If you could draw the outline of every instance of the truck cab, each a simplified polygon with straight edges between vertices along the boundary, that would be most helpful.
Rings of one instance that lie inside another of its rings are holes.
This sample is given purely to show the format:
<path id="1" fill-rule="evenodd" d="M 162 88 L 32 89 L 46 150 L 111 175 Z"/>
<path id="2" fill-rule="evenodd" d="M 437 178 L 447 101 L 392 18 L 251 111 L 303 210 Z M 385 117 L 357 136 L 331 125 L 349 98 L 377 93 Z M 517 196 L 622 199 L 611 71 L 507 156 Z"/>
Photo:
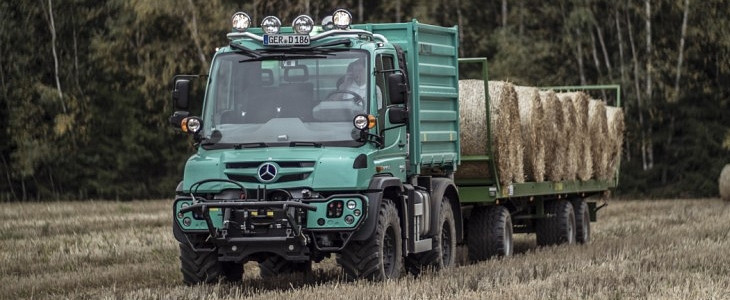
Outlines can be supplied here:
<path id="1" fill-rule="evenodd" d="M 193 136 L 196 152 L 188 159 L 173 205 L 173 232 L 180 245 L 181 270 L 186 284 L 221 280 L 241 280 L 243 262 L 258 261 L 263 277 L 285 273 L 309 271 L 311 264 L 334 254 L 348 277 L 377 279 L 398 278 L 403 263 L 413 273 L 427 266 L 441 268 L 453 265 L 456 245 L 463 236 L 457 189 L 452 179 L 458 160 L 458 94 L 456 29 L 409 23 L 352 25 L 350 12 L 338 10 L 316 27 L 310 16 L 299 16 L 286 28 L 274 15 L 264 18 L 260 28 L 251 28 L 251 18 L 242 11 L 233 15 L 229 44 L 216 51 L 207 80 L 201 116 L 189 115 L 191 76 L 177 76 L 174 83 L 172 125 Z M 417 55 L 447 59 L 455 69 L 443 74 Z M 415 41 L 419 29 L 438 38 L 426 44 Z M 433 83 L 420 74 L 437 73 Z"/>

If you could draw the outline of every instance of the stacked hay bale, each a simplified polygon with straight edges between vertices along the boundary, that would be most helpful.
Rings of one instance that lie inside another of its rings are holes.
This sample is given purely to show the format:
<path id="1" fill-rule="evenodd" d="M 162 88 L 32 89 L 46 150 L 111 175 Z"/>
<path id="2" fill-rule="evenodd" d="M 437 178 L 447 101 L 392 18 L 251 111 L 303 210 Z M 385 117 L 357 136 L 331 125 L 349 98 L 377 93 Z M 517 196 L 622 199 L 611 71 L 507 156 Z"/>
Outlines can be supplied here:
<path id="1" fill-rule="evenodd" d="M 591 147 L 591 141 L 588 130 L 588 110 L 589 96 L 582 92 L 573 92 L 569 93 L 560 93 L 572 101 L 575 109 L 576 126 L 574 134 L 577 136 L 576 142 L 577 142 L 576 150 L 577 148 L 578 166 L 577 175 L 578 179 L 585 181 L 590 179 L 593 173 L 592 166 L 592 159 L 590 155 Z"/>
<path id="2" fill-rule="evenodd" d="M 487 123 L 487 113 L 485 105 L 485 89 L 483 80 L 459 80 L 459 105 L 461 153 L 464 155 L 487 155 L 487 144 L 488 140 Z M 460 179 L 469 178 L 487 178 L 491 176 L 491 170 L 487 162 L 462 162 L 455 176 Z M 507 141 L 501 132 L 495 131 L 492 142 L 497 157 L 498 169 L 501 172 L 507 162 L 502 163 L 500 159 L 500 154 L 505 152 L 508 147 Z M 502 126 L 503 118 L 499 118 L 503 111 L 497 110 L 491 110 L 491 124 L 495 129 L 495 126 Z"/>
<path id="3" fill-rule="evenodd" d="M 606 109 L 607 123 L 609 138 L 608 140 L 610 145 L 605 149 L 608 153 L 608 162 L 607 170 L 611 176 L 615 173 L 619 163 L 620 157 L 622 152 L 623 138 L 625 128 L 624 121 L 624 114 L 621 108 L 607 106 Z"/>
<path id="4" fill-rule="evenodd" d="M 567 143 L 563 142 L 565 137 L 564 130 L 563 109 L 561 103 L 555 93 L 552 90 L 539 93 L 544 113 L 543 120 L 543 125 L 540 135 L 544 136 L 545 156 L 545 175 L 547 180 L 552 181 L 560 181 L 564 179 L 564 175 L 567 147 Z"/>
<path id="5" fill-rule="evenodd" d="M 569 95 L 561 94 L 557 94 L 558 98 L 559 98 L 563 116 L 562 120 L 558 120 L 562 125 L 563 128 L 562 135 L 558 137 L 559 142 L 566 145 L 565 159 L 566 159 L 563 169 L 563 180 L 575 180 L 577 177 L 579 161 L 578 153 L 579 137 L 576 131 L 577 124 L 575 107 Z"/>
<path id="6" fill-rule="evenodd" d="M 726 201 L 730 201 L 730 164 L 726 164 L 722 170 L 719 179 L 718 178 L 719 184 L 719 190 L 721 199 L 725 200 Z"/>
<path id="7" fill-rule="evenodd" d="M 504 113 L 500 116 L 504 118 L 499 127 L 492 127 L 493 131 L 502 131 L 507 140 L 508 146 L 506 150 L 508 154 L 507 172 L 510 176 L 504 178 L 503 184 L 508 184 L 512 182 L 520 183 L 524 182 L 524 171 L 523 166 L 524 146 L 522 140 L 518 99 L 513 84 L 501 81 L 489 81 L 488 86 L 490 101 L 490 111 L 500 110 Z M 502 171 L 500 170 L 500 178 L 502 178 Z"/>
<path id="8" fill-rule="evenodd" d="M 608 169 L 608 165 L 610 146 L 607 121 L 606 108 L 605 103 L 600 100 L 591 100 L 589 102 L 589 116 L 588 120 L 589 136 L 591 143 L 590 153 L 592 158 L 593 174 L 592 178 L 596 179 L 605 180 L 609 178 L 611 174 Z"/>
<path id="9" fill-rule="evenodd" d="M 516 86 L 515 89 L 518 99 L 520 122 L 524 151 L 523 155 L 524 173 L 527 181 L 540 182 L 544 181 L 545 173 L 545 138 L 543 131 L 545 127 L 544 120 L 544 110 L 539 95 L 539 89 L 532 87 L 524 87 Z"/>

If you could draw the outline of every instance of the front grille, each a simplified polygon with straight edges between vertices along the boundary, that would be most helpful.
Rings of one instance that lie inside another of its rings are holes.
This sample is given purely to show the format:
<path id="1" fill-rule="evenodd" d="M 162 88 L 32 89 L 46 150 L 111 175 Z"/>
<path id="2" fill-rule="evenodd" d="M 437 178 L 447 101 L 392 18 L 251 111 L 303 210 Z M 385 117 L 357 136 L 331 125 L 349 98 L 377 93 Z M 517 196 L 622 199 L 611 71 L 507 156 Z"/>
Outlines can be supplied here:
<path id="1" fill-rule="evenodd" d="M 282 168 L 301 168 L 314 167 L 315 163 L 314 161 L 282 161 L 278 162 L 274 162 Z M 256 168 L 267 161 L 258 161 L 256 162 L 242 162 L 226 163 L 226 168 L 231 169 L 235 169 Z"/>
<path id="2" fill-rule="evenodd" d="M 295 181 L 307 179 L 312 172 L 306 172 L 308 173 L 294 174 L 286 175 L 282 176 L 277 180 L 270 183 L 278 183 Z M 256 183 L 259 182 L 256 176 L 244 175 L 231 174 L 227 174 L 227 177 L 231 180 L 242 182 Z"/>

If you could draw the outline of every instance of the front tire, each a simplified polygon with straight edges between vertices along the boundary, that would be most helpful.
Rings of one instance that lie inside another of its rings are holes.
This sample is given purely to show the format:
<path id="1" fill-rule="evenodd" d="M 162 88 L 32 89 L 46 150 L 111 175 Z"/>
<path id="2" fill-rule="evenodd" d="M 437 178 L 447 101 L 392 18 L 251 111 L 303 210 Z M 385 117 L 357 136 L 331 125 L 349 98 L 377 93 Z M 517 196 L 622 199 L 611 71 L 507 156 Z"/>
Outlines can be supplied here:
<path id="1" fill-rule="evenodd" d="M 364 241 L 351 241 L 342 251 L 338 256 L 337 260 L 344 272 L 347 278 L 352 280 L 364 278 L 376 281 L 399 278 L 402 266 L 402 245 L 400 221 L 397 209 L 394 203 L 390 200 L 384 198 L 381 203 L 375 231 L 371 237 Z"/>
<path id="2" fill-rule="evenodd" d="M 196 251 L 188 244 L 180 242 L 179 245 L 180 251 L 181 271 L 183 275 L 183 281 L 188 285 L 216 283 L 220 279 L 231 282 L 238 282 L 242 280 L 243 272 L 243 268 L 241 263 L 227 262 L 218 261 L 218 254 L 215 248 L 211 249 Z"/>
<path id="3" fill-rule="evenodd" d="M 418 275 L 425 268 L 429 267 L 438 270 L 451 267 L 455 265 L 456 249 L 456 228 L 453 211 L 450 203 L 448 197 L 443 197 L 442 202 L 440 206 L 438 231 L 433 234 L 433 249 L 424 253 L 412 254 L 406 259 L 407 269 L 414 275 Z"/>

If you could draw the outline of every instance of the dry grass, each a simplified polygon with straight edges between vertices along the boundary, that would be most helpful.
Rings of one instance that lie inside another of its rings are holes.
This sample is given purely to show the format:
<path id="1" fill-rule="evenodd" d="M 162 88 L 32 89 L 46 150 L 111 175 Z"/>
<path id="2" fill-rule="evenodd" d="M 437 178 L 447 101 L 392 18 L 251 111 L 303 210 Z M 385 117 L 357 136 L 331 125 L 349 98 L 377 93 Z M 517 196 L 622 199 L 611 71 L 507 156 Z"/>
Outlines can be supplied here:
<path id="1" fill-rule="evenodd" d="M 437 273 L 427 273 L 418 278 L 407 276 L 397 280 L 380 283 L 362 282 L 345 282 L 339 279 L 339 272 L 331 259 L 317 265 L 312 279 L 288 277 L 266 282 L 259 279 L 254 264 L 247 264 L 243 284 L 183 287 L 178 269 L 177 248 L 170 229 L 170 201 L 126 202 L 70 202 L 35 204 L 0 204 L 0 298 L 15 298 L 190 299 L 341 299 L 541 299 L 546 298 L 569 299 L 595 298 L 710 299 L 727 298 L 730 293 L 730 258 L 727 254 L 730 247 L 730 204 L 716 199 L 697 200 L 613 201 L 599 215 L 599 222 L 593 224 L 593 242 L 587 245 L 535 248 L 534 235 L 516 235 L 516 257 L 463 266 Z"/>

